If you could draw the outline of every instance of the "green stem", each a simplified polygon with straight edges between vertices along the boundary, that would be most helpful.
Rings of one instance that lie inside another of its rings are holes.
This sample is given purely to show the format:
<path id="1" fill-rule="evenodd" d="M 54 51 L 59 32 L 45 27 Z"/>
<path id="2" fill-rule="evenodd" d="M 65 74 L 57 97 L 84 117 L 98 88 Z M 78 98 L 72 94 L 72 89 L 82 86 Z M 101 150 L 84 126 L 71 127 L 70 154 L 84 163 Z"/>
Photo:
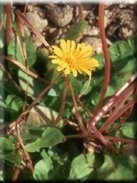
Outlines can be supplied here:
<path id="1" fill-rule="evenodd" d="M 73 134 L 69 135 L 66 135 L 65 137 L 66 139 L 75 138 L 85 138 L 85 135 L 81 134 Z"/>

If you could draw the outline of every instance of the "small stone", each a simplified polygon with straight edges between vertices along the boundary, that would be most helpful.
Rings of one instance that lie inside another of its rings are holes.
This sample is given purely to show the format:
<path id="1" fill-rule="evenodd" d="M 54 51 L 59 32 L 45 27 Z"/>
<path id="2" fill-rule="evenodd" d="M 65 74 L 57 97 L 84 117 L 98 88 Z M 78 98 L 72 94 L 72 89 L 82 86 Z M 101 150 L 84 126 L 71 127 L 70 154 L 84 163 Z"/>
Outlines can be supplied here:
<path id="1" fill-rule="evenodd" d="M 35 35 L 33 33 L 33 36 L 31 38 L 35 48 L 37 48 L 41 46 L 42 45 L 42 41 Z"/>
<path id="2" fill-rule="evenodd" d="M 101 39 L 99 38 L 87 36 L 86 36 L 80 41 L 86 44 L 87 45 L 91 45 L 96 52 L 97 54 L 102 52 L 102 46 Z"/>
<path id="3" fill-rule="evenodd" d="M 99 35 L 99 28 L 94 26 L 88 25 L 84 30 L 84 35 L 92 36 L 96 36 Z"/>
<path id="4" fill-rule="evenodd" d="M 69 24 L 71 21 L 73 17 L 73 8 L 68 5 L 62 6 L 57 5 L 53 4 L 49 4 L 45 6 L 48 14 L 47 16 L 49 17 L 51 21 L 55 23 L 57 26 L 62 27 L 63 27 Z"/>
<path id="5" fill-rule="evenodd" d="M 44 29 L 48 24 L 47 20 L 46 19 L 42 19 L 37 13 L 33 12 L 28 12 L 26 15 L 27 20 L 36 28 L 38 32 L 42 33 L 42 32 Z"/>

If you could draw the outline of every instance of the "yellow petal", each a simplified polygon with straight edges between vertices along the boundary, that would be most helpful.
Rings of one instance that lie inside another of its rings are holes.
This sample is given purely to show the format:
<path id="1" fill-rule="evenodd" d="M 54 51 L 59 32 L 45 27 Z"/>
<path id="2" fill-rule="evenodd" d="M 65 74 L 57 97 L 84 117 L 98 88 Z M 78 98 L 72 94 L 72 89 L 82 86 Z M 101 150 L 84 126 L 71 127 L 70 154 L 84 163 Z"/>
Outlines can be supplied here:
<path id="1" fill-rule="evenodd" d="M 91 56 L 94 52 L 94 51 L 90 45 L 86 47 L 83 47 L 81 52 L 80 53 L 78 58 L 82 57 L 85 58 Z"/>
<path id="2" fill-rule="evenodd" d="M 61 45 L 60 43 L 61 48 L 63 51 L 64 52 L 68 51 L 67 50 L 67 45 L 65 40 L 63 39 L 61 39 Z"/>
<path id="3" fill-rule="evenodd" d="M 54 52 L 57 56 L 62 57 L 63 55 L 63 53 L 61 49 L 55 46 L 52 46 L 52 47 L 54 50 Z"/>
<path id="4" fill-rule="evenodd" d="M 91 71 L 89 71 L 89 70 L 85 68 L 81 68 L 82 70 L 90 76 L 91 75 Z"/>
<path id="5" fill-rule="evenodd" d="M 65 67 L 63 68 L 68 67 L 68 63 L 64 62 L 62 63 L 62 67 Z"/>
<path id="6" fill-rule="evenodd" d="M 64 68 L 60 66 L 58 66 L 57 69 L 57 71 L 62 71 Z"/>
<path id="7" fill-rule="evenodd" d="M 57 64 L 61 62 L 59 59 L 55 59 L 51 61 L 53 64 Z"/>
<path id="8" fill-rule="evenodd" d="M 71 41 L 71 56 L 74 52 L 76 47 L 76 43 L 73 41 Z"/>
<path id="9" fill-rule="evenodd" d="M 84 62 L 84 65 L 88 67 L 99 67 L 99 64 L 97 60 L 93 58 Z"/>
<path id="10" fill-rule="evenodd" d="M 76 77 L 77 75 L 77 70 L 73 68 L 72 72 L 73 70 L 73 76 Z"/>
<path id="11" fill-rule="evenodd" d="M 65 70 L 65 74 L 67 75 L 70 74 L 70 70 L 68 66 Z"/>
<path id="12" fill-rule="evenodd" d="M 48 56 L 48 58 L 57 58 L 57 56 L 55 55 L 52 55 Z"/>
<path id="13" fill-rule="evenodd" d="M 70 51 L 70 40 L 67 40 L 67 50 L 69 54 Z"/>
<path id="14" fill-rule="evenodd" d="M 77 69 L 80 74 L 82 74 L 82 70 L 81 69 Z"/>

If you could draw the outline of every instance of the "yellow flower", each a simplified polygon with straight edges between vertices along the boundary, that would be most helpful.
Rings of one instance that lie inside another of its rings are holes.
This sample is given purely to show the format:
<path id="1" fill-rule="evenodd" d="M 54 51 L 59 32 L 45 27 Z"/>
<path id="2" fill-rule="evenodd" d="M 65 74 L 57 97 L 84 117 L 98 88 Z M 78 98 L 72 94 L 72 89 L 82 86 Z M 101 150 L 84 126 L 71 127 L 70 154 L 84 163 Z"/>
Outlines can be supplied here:
<path id="1" fill-rule="evenodd" d="M 52 63 L 54 64 L 58 64 L 57 71 L 62 71 L 64 68 L 66 76 L 67 75 L 71 73 L 72 72 L 73 72 L 73 76 L 76 77 L 78 72 L 81 74 L 82 74 L 82 70 L 83 71 L 89 75 L 91 75 L 91 71 L 94 70 L 95 70 L 95 68 L 99 66 L 99 64 L 97 60 L 92 57 L 90 57 L 94 52 L 93 48 L 90 46 L 85 46 L 85 43 L 78 43 L 77 47 L 76 44 L 74 41 L 67 40 L 66 42 L 64 39 L 61 39 L 61 43 L 60 45 L 61 49 L 56 46 L 52 46 L 56 55 L 52 55 L 48 57 L 51 58 L 53 58 Z"/>

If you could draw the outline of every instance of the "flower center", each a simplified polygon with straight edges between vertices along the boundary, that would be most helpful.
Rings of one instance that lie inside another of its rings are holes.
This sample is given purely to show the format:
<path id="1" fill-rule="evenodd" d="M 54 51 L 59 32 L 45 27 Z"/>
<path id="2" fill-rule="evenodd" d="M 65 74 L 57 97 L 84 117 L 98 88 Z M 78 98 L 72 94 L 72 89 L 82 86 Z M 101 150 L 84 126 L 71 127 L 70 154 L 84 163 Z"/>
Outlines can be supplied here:
<path id="1" fill-rule="evenodd" d="M 64 56 L 63 60 L 69 64 L 69 66 L 73 66 L 75 62 L 75 57 L 71 55 L 67 54 L 68 55 Z"/>

